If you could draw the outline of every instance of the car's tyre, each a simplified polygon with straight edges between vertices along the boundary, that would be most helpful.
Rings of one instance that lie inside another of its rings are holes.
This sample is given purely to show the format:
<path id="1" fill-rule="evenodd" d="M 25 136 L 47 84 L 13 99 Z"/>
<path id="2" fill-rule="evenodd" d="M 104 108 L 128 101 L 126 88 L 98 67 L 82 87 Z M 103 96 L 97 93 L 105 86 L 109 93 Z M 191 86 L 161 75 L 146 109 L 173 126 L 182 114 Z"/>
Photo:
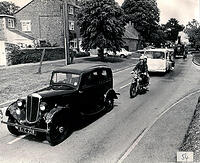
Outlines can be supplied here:
<path id="1" fill-rule="evenodd" d="M 51 125 L 49 127 L 49 131 L 46 136 L 47 140 L 50 144 L 50 145 L 54 146 L 62 142 L 71 134 L 70 123 L 69 117 L 65 117 L 68 115 L 61 113 L 60 113 L 56 115 L 55 116 L 52 121 Z"/>
<path id="2" fill-rule="evenodd" d="M 131 84 L 130 89 L 130 98 L 134 98 L 137 94 L 138 89 L 137 91 L 137 85 L 135 84 Z"/>
<path id="3" fill-rule="evenodd" d="M 123 54 L 120 55 L 121 58 L 125 58 L 126 56 Z"/>
<path id="4" fill-rule="evenodd" d="M 105 56 L 108 57 L 110 55 L 107 53 L 105 53 Z"/>
<path id="5" fill-rule="evenodd" d="M 22 135 L 24 134 L 20 132 L 19 132 L 17 128 L 14 126 L 7 125 L 7 127 L 10 133 L 17 136 Z M 12 117 L 10 115 L 7 122 L 12 123 L 16 123 L 16 120 Z"/>
<path id="6" fill-rule="evenodd" d="M 105 100 L 105 109 L 108 113 L 110 111 L 114 108 L 114 99 L 110 98 L 109 98 Z"/>

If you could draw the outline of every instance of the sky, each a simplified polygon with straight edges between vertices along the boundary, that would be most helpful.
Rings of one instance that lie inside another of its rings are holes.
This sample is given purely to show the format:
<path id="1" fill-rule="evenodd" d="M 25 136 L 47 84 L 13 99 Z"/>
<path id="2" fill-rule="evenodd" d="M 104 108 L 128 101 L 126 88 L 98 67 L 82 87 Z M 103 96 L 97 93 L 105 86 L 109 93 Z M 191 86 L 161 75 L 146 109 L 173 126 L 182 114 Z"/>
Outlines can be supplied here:
<path id="1" fill-rule="evenodd" d="M 181 24 L 185 25 L 190 21 L 193 19 L 200 21 L 200 0 L 157 0 L 158 6 L 158 7 L 160 10 L 160 24 L 164 24 L 171 18 L 176 18 L 179 22 Z M 8 0 L 6 1 L 11 1 L 17 5 L 21 7 L 31 1 L 32 0 Z M 120 5 L 122 4 L 124 0 L 116 0 Z M 4 1 L 5 0 L 0 0 L 0 1 Z"/>

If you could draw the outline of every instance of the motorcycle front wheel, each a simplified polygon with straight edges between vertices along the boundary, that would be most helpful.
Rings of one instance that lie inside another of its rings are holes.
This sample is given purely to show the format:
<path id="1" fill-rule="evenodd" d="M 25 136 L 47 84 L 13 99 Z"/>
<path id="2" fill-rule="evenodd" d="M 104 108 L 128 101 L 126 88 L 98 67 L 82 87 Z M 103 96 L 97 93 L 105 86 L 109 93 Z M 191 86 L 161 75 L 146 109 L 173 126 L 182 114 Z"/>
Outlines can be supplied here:
<path id="1" fill-rule="evenodd" d="M 134 98 L 137 94 L 137 84 L 136 83 L 132 83 L 130 87 L 130 98 Z"/>

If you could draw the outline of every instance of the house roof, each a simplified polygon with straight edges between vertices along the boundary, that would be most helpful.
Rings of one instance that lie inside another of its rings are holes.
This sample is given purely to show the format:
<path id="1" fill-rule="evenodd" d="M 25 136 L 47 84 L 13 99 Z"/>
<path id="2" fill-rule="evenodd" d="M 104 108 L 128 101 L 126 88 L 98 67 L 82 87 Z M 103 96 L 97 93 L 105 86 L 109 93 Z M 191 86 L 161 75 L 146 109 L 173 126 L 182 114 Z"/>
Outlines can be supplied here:
<path id="1" fill-rule="evenodd" d="M 139 39 L 139 35 L 138 37 L 139 34 L 138 31 L 134 28 L 133 24 L 129 23 L 128 23 L 125 28 L 125 30 L 123 38 L 130 39 L 138 40 Z"/>
<path id="2" fill-rule="evenodd" d="M 35 40 L 35 38 L 31 36 L 16 29 L 8 29 L 8 30 L 17 34 L 21 36 L 31 40 Z"/>
<path id="3" fill-rule="evenodd" d="M 19 12 L 23 9 L 34 1 L 35 0 L 33 0 L 31 1 L 24 6 L 14 13 L 15 14 Z"/>
<path id="4" fill-rule="evenodd" d="M 138 36 L 137 36 L 133 33 L 127 30 L 126 29 L 123 37 L 123 38 L 132 39 L 138 40 L 139 39 Z"/>
<path id="5" fill-rule="evenodd" d="M 74 7 L 80 8 L 81 7 L 76 4 L 76 2 L 75 4 L 73 0 L 65 0 L 69 3 L 68 4 L 75 6 Z M 22 10 L 34 1 L 36 0 L 31 0 L 31 1 L 21 8 L 16 12 L 15 13 L 15 14 L 21 11 Z"/>

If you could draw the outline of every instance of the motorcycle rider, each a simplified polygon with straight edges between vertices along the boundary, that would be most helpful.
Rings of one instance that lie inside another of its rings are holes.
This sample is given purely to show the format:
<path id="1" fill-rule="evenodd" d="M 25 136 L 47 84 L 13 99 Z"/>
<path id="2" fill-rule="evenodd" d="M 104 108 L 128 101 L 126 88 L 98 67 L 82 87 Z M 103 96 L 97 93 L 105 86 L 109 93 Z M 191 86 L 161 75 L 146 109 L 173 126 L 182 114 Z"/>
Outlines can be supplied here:
<path id="1" fill-rule="evenodd" d="M 139 60 L 139 61 L 133 69 L 133 73 L 134 71 L 138 71 L 139 76 L 141 77 L 144 83 L 147 83 L 144 85 L 148 85 L 146 87 L 147 90 L 149 88 L 147 87 L 149 84 L 149 79 L 150 79 L 148 71 L 147 58 L 147 57 L 142 55 Z"/>

